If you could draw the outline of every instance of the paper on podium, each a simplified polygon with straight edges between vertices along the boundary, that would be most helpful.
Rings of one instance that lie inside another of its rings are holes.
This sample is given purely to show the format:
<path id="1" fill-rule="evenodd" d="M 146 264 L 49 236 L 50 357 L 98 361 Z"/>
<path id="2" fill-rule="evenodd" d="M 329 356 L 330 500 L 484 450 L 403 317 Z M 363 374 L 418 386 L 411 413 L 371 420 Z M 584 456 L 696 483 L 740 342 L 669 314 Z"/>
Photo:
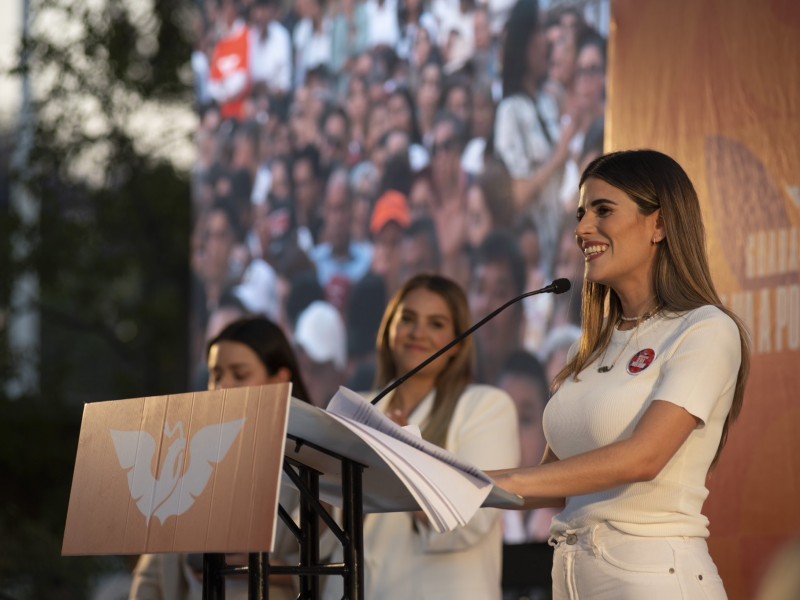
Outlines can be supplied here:
<path id="1" fill-rule="evenodd" d="M 351 390 L 341 387 L 328 406 L 327 412 L 370 446 L 385 462 L 403 483 L 429 518 L 434 529 L 438 532 L 449 531 L 468 522 L 485 501 L 494 486 L 492 480 L 478 468 L 463 461 L 449 451 L 430 443 L 400 427 L 364 398 Z"/>

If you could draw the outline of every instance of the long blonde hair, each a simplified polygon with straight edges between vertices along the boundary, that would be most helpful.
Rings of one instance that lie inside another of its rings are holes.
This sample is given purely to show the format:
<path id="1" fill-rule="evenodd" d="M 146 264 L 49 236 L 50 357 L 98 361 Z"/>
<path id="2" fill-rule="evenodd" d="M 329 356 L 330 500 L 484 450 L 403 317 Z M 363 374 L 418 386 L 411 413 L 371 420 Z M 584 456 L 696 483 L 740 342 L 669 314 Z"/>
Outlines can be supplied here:
<path id="1" fill-rule="evenodd" d="M 390 325 L 401 303 L 408 293 L 416 289 L 425 289 L 438 295 L 444 300 L 450 311 L 456 337 L 470 327 L 470 315 L 466 297 L 462 289 L 454 282 L 442 276 L 433 274 L 419 274 L 408 280 L 389 302 L 383 317 L 377 337 L 377 369 L 375 385 L 376 389 L 382 388 L 404 373 L 397 373 L 397 367 L 389 345 Z M 445 444 L 448 430 L 458 399 L 473 378 L 474 346 L 470 336 L 460 343 L 457 351 L 437 378 L 435 385 L 435 395 L 433 408 L 422 430 L 422 435 L 426 440 L 443 447 Z"/>
<path id="2" fill-rule="evenodd" d="M 649 215 L 660 209 L 666 237 L 657 245 L 653 274 L 653 287 L 658 305 L 665 311 L 681 313 L 706 305 L 714 305 L 736 322 L 740 334 L 741 357 L 732 406 L 724 424 L 720 444 L 711 466 L 715 465 L 727 438 L 729 427 L 741 411 L 750 362 L 749 337 L 741 320 L 722 304 L 712 281 L 706 253 L 705 234 L 698 196 L 688 176 L 679 164 L 667 155 L 653 150 L 633 150 L 606 154 L 592 161 L 583 172 L 580 181 L 581 188 L 589 178 L 599 179 L 626 193 L 638 206 L 642 215 Z M 609 343 L 615 326 L 622 313 L 619 298 L 611 287 L 585 280 L 582 295 L 582 333 L 576 354 L 555 378 L 553 386 L 557 389 L 568 377 L 577 377 L 585 367 L 604 352 Z"/>

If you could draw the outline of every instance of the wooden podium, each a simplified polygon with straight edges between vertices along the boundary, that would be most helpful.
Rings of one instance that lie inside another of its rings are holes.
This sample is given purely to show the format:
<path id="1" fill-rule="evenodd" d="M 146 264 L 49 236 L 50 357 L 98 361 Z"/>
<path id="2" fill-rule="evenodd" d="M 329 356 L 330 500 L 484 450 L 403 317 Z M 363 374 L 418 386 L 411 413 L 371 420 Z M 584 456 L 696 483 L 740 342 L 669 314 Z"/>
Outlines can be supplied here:
<path id="1" fill-rule="evenodd" d="M 290 384 L 274 385 L 96 403 L 85 406 L 62 551 L 63 555 L 158 553 L 163 552 L 204 553 L 203 596 L 208 599 L 224 598 L 224 576 L 248 573 L 250 598 L 267 599 L 269 574 L 288 574 L 300 576 L 300 598 L 318 599 L 320 575 L 343 576 L 345 598 L 362 600 L 364 586 L 362 525 L 364 512 L 419 511 L 419 505 L 402 482 L 370 446 L 325 411 L 290 397 Z M 270 566 L 267 553 L 272 550 L 278 515 L 300 543 L 300 564 L 289 566 Z M 343 546 L 343 563 L 321 563 L 319 555 L 320 521 Z M 300 491 L 299 523 L 277 502 L 282 481 Z M 495 487 L 483 505 L 504 508 L 519 507 L 520 499 Z M 223 553 L 249 553 L 247 567 L 225 566 Z M 342 508 L 341 527 L 325 508 L 323 501 Z"/>

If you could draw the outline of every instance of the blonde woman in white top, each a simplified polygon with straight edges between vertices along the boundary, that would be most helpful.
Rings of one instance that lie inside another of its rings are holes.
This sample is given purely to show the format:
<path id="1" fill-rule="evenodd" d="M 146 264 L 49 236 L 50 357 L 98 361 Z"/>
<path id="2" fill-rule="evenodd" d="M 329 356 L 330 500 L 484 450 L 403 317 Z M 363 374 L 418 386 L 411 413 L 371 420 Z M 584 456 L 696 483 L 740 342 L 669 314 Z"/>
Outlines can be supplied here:
<path id="1" fill-rule="evenodd" d="M 524 497 L 527 507 L 562 506 L 551 527 L 551 544 L 555 546 L 553 573 L 553 598 L 631 599 L 725 598 L 724 588 L 706 546 L 708 519 L 700 512 L 708 492 L 704 483 L 724 444 L 729 426 L 741 410 L 749 363 L 748 339 L 738 319 L 722 305 L 711 280 L 705 250 L 705 237 L 697 195 L 686 173 L 672 158 L 655 151 L 641 150 L 607 154 L 590 163 L 581 177 L 576 239 L 586 258 L 581 338 L 570 351 L 568 362 L 553 384 L 557 390 L 545 410 L 544 426 L 548 444 L 540 466 L 495 472 L 497 484 Z"/>
<path id="2" fill-rule="evenodd" d="M 370 514 L 364 520 L 365 598 L 385 600 L 499 600 L 501 596 L 501 559 L 502 541 L 501 510 L 482 507 L 467 525 L 445 533 L 436 533 L 423 512 Z M 418 424 L 425 439 L 445 448 L 481 469 L 497 469 L 508 463 L 519 464 L 520 448 L 515 407 L 508 394 L 492 386 L 472 384 L 474 354 L 472 338 L 467 338 L 381 399 L 377 406 L 400 425 Z M 389 302 L 378 335 L 376 388 L 380 389 L 418 365 L 471 326 L 465 293 L 453 281 L 438 275 L 423 274 L 411 278 Z M 342 599 L 340 577 L 328 577 L 324 598 Z"/>

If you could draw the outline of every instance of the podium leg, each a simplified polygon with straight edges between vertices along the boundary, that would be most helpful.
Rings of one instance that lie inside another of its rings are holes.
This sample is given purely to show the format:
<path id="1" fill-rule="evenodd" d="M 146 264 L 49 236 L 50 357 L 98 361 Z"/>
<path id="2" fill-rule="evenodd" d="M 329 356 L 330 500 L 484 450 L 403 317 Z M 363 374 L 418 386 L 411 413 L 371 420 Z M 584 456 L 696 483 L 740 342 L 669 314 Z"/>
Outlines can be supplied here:
<path id="1" fill-rule="evenodd" d="M 343 522 L 341 528 L 320 503 L 319 492 L 320 473 L 314 469 L 289 458 L 285 459 L 284 471 L 300 493 L 300 528 L 293 527 L 289 515 L 280 514 L 300 542 L 300 566 L 294 567 L 277 566 L 270 569 L 276 574 L 295 574 L 300 576 L 300 600 L 318 600 L 321 588 L 320 576 L 339 576 L 343 577 L 344 599 L 349 600 L 364 600 L 363 521 L 363 489 L 362 478 L 365 467 L 353 460 L 316 446 L 304 440 L 294 439 L 296 444 L 295 453 L 303 445 L 307 445 L 338 460 L 341 465 L 342 516 Z M 343 559 L 341 563 L 319 564 L 319 519 L 323 520 L 342 545 Z"/>
<path id="2" fill-rule="evenodd" d="M 224 600 L 225 596 L 224 583 L 224 578 L 221 572 L 224 567 L 224 555 L 216 553 L 203 553 L 203 588 L 202 592 L 203 600 Z"/>
<path id="3" fill-rule="evenodd" d="M 301 553 L 301 567 L 316 567 L 319 563 L 319 518 L 310 499 L 319 499 L 319 473 L 310 469 L 302 469 L 302 475 L 303 481 L 311 495 L 303 496 L 300 505 L 300 525 L 302 534 Z M 301 597 L 315 600 L 319 600 L 320 588 L 319 577 L 309 573 L 301 576 L 300 586 L 301 590 Z"/>
<path id="4" fill-rule="evenodd" d="M 270 567 L 268 553 L 250 553 L 248 556 L 248 596 L 249 600 L 269 600 L 269 591 L 268 582 Z"/>
<path id="5" fill-rule="evenodd" d="M 351 461 L 342 461 L 343 510 L 344 527 L 347 534 L 348 542 L 343 549 L 346 572 L 344 576 L 344 597 L 350 600 L 363 600 L 364 588 L 363 537 L 362 473 L 363 467 Z"/>

